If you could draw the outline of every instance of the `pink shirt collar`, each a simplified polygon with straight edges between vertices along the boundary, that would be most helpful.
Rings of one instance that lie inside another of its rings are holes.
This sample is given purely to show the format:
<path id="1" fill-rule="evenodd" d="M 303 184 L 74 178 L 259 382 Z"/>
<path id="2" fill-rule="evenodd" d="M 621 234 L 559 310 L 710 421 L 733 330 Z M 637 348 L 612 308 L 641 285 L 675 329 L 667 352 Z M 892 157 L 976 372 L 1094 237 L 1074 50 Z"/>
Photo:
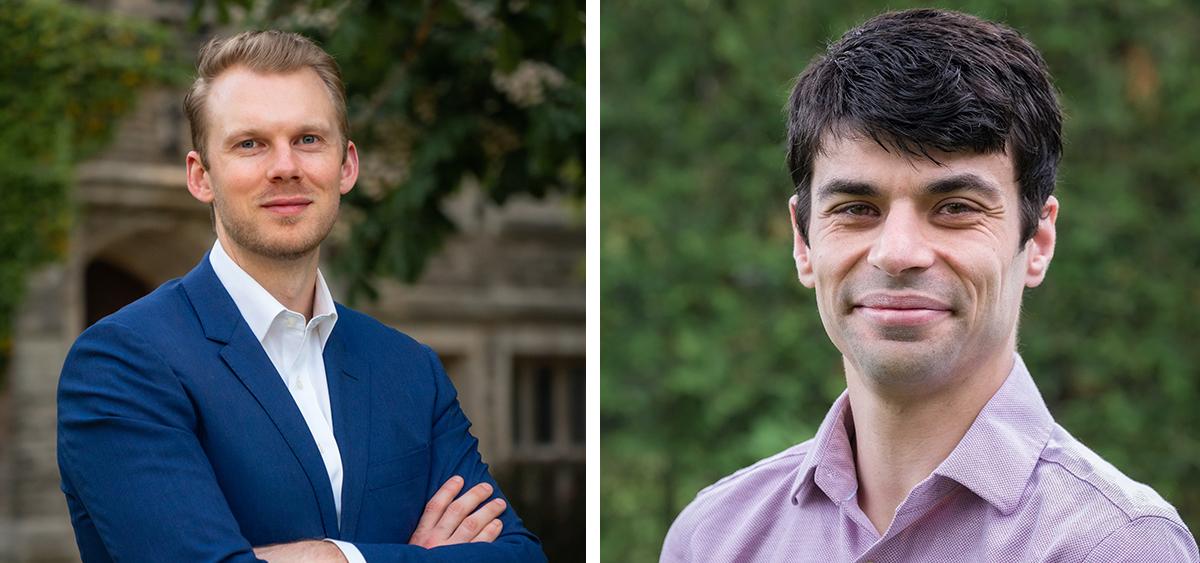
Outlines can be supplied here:
<path id="1" fill-rule="evenodd" d="M 917 486 L 898 510 L 899 517 L 910 505 L 913 509 L 942 497 L 959 483 L 1006 515 L 1011 514 L 1017 507 L 1039 458 L 1050 437 L 1055 423 L 1021 357 L 1015 353 L 1013 367 L 1002 386 L 983 408 L 960 442 L 927 479 Z M 843 392 L 826 416 L 814 438 L 812 448 L 800 466 L 791 489 L 792 504 L 803 504 L 816 488 L 838 505 L 853 499 L 858 486 L 850 437 L 853 432 L 853 420 L 847 392 Z"/>

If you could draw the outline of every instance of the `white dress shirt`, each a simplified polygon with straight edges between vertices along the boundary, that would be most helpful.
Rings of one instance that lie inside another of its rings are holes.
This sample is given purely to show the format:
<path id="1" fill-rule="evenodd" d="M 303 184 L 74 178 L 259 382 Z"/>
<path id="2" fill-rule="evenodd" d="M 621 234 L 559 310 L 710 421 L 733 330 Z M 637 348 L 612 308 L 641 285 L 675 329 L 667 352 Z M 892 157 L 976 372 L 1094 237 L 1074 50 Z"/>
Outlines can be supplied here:
<path id="1" fill-rule="evenodd" d="M 337 314 L 332 297 L 322 274 L 318 269 L 313 306 L 313 318 L 306 322 L 303 314 L 289 310 L 231 259 L 218 239 L 208 257 L 216 275 L 229 294 L 290 392 L 306 423 L 322 457 L 331 484 L 338 520 L 340 525 L 343 472 L 340 451 L 334 435 L 328 387 L 323 357 L 323 349 L 337 321 Z M 335 540 L 328 540 L 336 544 L 351 563 L 366 563 L 361 554 L 352 544 Z"/>

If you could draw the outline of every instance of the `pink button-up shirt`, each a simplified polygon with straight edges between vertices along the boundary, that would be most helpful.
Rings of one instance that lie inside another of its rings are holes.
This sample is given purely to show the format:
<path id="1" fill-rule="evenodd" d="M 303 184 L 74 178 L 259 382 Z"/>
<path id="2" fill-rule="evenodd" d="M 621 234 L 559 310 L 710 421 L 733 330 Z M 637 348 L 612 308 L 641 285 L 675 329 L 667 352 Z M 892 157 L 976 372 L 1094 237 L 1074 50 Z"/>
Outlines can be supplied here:
<path id="1" fill-rule="evenodd" d="M 737 472 L 702 490 L 671 526 L 662 551 L 661 562 L 702 561 L 824 561 L 927 562 L 958 561 L 1017 562 L 1031 561 L 1094 562 L 1128 561 L 1200 562 L 1195 540 L 1173 507 L 1149 487 L 1130 479 L 1070 435 L 1054 421 L 1019 356 L 1006 381 L 986 405 L 952 453 L 901 502 L 890 526 L 881 537 L 857 503 L 857 477 L 851 445 L 853 426 L 847 393 L 837 399 L 814 438 Z"/>

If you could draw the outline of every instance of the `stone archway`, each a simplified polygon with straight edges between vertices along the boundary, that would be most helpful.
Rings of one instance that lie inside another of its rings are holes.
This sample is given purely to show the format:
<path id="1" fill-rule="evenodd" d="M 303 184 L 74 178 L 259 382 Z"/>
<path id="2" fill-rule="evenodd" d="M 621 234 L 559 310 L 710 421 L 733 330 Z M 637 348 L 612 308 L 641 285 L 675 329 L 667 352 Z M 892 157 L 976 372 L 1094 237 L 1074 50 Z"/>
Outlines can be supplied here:
<path id="1" fill-rule="evenodd" d="M 87 327 L 152 291 L 163 283 L 186 274 L 211 246 L 213 236 L 202 228 L 185 228 L 165 229 L 159 226 L 132 230 L 106 241 L 103 247 L 96 249 L 82 267 L 83 327 Z"/>
<path id="2" fill-rule="evenodd" d="M 145 282 L 121 267 L 104 260 L 95 260 L 87 265 L 84 277 L 84 326 L 91 326 L 102 318 L 111 314 L 128 304 L 149 293 L 152 289 Z"/>

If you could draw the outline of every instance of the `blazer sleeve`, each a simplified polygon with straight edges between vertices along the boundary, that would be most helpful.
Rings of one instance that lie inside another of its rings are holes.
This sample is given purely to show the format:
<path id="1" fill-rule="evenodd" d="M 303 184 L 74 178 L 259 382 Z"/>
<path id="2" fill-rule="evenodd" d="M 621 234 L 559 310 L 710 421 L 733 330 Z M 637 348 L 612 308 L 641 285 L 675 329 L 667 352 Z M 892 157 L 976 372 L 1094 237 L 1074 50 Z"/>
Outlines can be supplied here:
<path id="1" fill-rule="evenodd" d="M 432 425 L 432 457 L 431 482 L 436 488 L 454 475 L 461 475 L 465 480 L 464 490 L 484 481 L 493 487 L 493 498 L 505 498 L 507 507 L 500 517 L 504 527 L 501 534 L 493 543 L 468 543 L 429 549 L 403 544 L 355 544 L 369 563 L 384 562 L 544 562 L 546 559 L 539 540 L 524 526 L 490 474 L 478 451 L 478 440 L 469 433 L 470 423 L 460 408 L 456 392 L 436 354 L 428 346 L 423 346 L 431 367 L 435 392 Z"/>
<path id="2" fill-rule="evenodd" d="M 162 355 L 134 330 L 111 321 L 103 321 L 86 331 L 75 344 L 64 363 L 58 390 L 58 456 L 63 489 L 67 494 L 84 560 L 257 562 L 250 544 L 242 535 L 196 435 L 197 419 L 186 391 Z"/>

